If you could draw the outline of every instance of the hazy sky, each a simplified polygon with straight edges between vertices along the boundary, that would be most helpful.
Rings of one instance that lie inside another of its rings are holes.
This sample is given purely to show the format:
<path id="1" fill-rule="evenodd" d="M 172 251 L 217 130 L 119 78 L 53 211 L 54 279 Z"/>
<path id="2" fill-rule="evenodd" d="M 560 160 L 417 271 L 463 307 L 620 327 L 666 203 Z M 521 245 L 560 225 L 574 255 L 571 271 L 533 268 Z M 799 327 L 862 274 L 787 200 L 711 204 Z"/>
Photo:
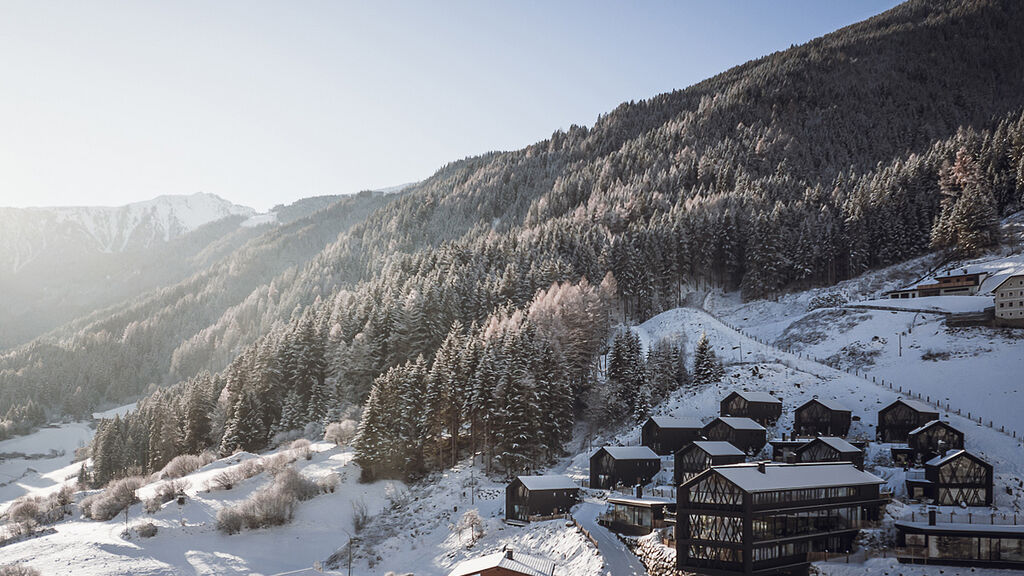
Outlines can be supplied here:
<path id="1" fill-rule="evenodd" d="M 488 151 L 520 148 L 574 123 L 588 125 L 621 102 L 684 87 L 740 63 L 807 40 L 888 9 L 896 0 L 822 1 L 545 1 L 385 2 L 299 1 L 0 1 L 0 206 L 119 204 L 166 194 L 210 192 L 259 209 L 311 195 L 348 193 L 424 179 L 446 162 Z"/>

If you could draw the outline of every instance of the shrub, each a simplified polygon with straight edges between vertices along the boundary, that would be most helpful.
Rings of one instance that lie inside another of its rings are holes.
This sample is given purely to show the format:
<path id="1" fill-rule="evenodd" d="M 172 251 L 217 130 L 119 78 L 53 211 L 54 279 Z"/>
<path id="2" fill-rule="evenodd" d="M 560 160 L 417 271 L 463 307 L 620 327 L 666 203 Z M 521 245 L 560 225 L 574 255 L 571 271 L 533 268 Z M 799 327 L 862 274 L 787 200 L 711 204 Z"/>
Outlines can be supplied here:
<path id="1" fill-rule="evenodd" d="M 289 467 L 284 470 L 277 475 L 273 484 L 273 488 L 278 491 L 280 495 L 286 498 L 293 498 L 299 501 L 303 501 L 308 500 L 316 496 L 320 491 L 319 485 L 303 476 L 293 468 Z"/>
<path id="2" fill-rule="evenodd" d="M 158 530 L 154 524 L 150 522 L 146 522 L 135 527 L 134 530 L 140 537 L 145 538 L 150 538 L 156 535 Z"/>
<path id="3" fill-rule="evenodd" d="M 303 458 L 309 461 L 312 457 L 311 442 L 305 438 L 294 440 L 290 447 L 292 452 L 296 455 L 296 458 Z"/>
<path id="4" fill-rule="evenodd" d="M 163 504 L 175 499 L 176 495 L 180 492 L 185 492 L 190 486 L 188 481 L 179 479 L 166 482 L 156 488 L 153 496 L 145 501 L 144 506 L 146 512 L 152 514 L 159 510 Z"/>
<path id="5" fill-rule="evenodd" d="M 240 482 L 257 475 L 265 470 L 266 465 L 263 459 L 251 459 L 245 461 L 214 476 L 207 487 L 212 490 L 230 490 Z"/>
<path id="6" fill-rule="evenodd" d="M 160 477 L 164 479 L 173 479 L 185 476 L 214 461 L 215 457 L 212 453 L 207 451 L 199 455 L 186 454 L 175 457 L 161 470 Z"/>
<path id="7" fill-rule="evenodd" d="M 145 484 L 145 479 L 138 475 L 110 482 L 102 493 L 98 495 L 91 503 L 89 517 L 96 520 L 103 521 L 112 519 L 129 506 L 138 501 L 136 490 Z"/>
<path id="8" fill-rule="evenodd" d="M 92 506 L 102 495 L 102 493 L 96 493 L 87 496 L 79 502 L 79 508 L 82 515 L 87 518 L 92 518 Z"/>
<path id="9" fill-rule="evenodd" d="M 336 473 L 332 472 L 317 479 L 316 483 L 321 493 L 333 493 L 340 481 L 340 476 Z"/>
<path id="10" fill-rule="evenodd" d="M 320 492 L 317 484 L 305 478 L 294 469 L 289 467 L 278 472 L 271 484 L 256 492 L 243 502 L 220 510 L 217 516 L 218 529 L 229 534 L 236 533 L 243 528 L 252 529 L 284 524 L 292 519 L 295 507 L 299 501 L 308 500 Z"/>
<path id="11" fill-rule="evenodd" d="M 324 435 L 324 440 L 335 444 L 339 446 L 344 446 L 350 444 L 354 437 L 357 429 L 356 421 L 348 419 L 340 422 L 333 422 L 328 425 Z"/>
<path id="12" fill-rule="evenodd" d="M 828 308 L 839 307 L 846 304 L 847 300 L 843 294 L 839 293 L 829 293 L 815 296 L 810 300 L 807 309 L 808 312 L 822 308 Z"/>
<path id="13" fill-rule="evenodd" d="M 352 502 L 353 512 L 353 524 L 355 532 L 358 533 L 362 531 L 369 523 L 370 517 L 367 506 L 363 500 L 359 499 Z"/>
<path id="14" fill-rule="evenodd" d="M 240 507 L 226 507 L 219 510 L 216 517 L 218 529 L 229 534 L 234 534 L 239 532 L 244 524 Z"/>
<path id="15" fill-rule="evenodd" d="M 0 576 L 40 576 L 40 571 L 23 564 L 8 564 L 0 566 Z"/>

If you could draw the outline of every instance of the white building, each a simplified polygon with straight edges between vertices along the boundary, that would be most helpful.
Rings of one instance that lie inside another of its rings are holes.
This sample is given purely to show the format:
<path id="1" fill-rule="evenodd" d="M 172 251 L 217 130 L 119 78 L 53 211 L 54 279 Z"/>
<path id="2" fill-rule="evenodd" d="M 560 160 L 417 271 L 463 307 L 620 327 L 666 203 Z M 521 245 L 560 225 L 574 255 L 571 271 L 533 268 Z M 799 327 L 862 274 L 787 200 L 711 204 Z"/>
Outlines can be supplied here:
<path id="1" fill-rule="evenodd" d="M 994 289 L 995 316 L 997 324 L 1020 326 L 1024 326 L 1024 273 L 1018 273 L 1008 277 Z"/>

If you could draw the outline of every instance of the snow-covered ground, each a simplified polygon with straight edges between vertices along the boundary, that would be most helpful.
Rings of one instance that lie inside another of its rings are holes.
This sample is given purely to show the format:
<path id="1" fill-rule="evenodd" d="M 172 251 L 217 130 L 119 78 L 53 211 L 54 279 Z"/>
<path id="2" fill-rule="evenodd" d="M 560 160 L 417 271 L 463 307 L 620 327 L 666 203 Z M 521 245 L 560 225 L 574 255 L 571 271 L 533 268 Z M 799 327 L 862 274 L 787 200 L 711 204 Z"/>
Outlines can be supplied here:
<path id="1" fill-rule="evenodd" d="M 75 450 L 86 445 L 91 441 L 94 431 L 85 423 L 77 422 L 41 428 L 32 434 L 0 441 L 0 515 L 5 511 L 11 501 L 28 493 L 43 495 L 58 489 L 68 477 L 75 478 L 80 465 L 73 464 Z"/>

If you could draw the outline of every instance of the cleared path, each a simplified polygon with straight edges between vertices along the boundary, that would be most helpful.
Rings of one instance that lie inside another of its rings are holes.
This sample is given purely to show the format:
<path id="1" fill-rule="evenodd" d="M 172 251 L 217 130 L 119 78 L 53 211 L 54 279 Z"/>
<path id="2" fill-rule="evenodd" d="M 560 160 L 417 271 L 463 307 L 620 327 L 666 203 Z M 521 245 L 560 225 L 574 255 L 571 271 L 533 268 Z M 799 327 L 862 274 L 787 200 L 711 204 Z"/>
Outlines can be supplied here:
<path id="1" fill-rule="evenodd" d="M 606 507 L 606 503 L 599 500 L 587 498 L 576 509 L 573 515 L 582 526 L 591 533 L 598 543 L 598 548 L 605 562 L 604 573 L 611 576 L 648 576 L 648 572 L 638 557 L 633 554 L 618 537 L 597 522 L 597 517 Z"/>

